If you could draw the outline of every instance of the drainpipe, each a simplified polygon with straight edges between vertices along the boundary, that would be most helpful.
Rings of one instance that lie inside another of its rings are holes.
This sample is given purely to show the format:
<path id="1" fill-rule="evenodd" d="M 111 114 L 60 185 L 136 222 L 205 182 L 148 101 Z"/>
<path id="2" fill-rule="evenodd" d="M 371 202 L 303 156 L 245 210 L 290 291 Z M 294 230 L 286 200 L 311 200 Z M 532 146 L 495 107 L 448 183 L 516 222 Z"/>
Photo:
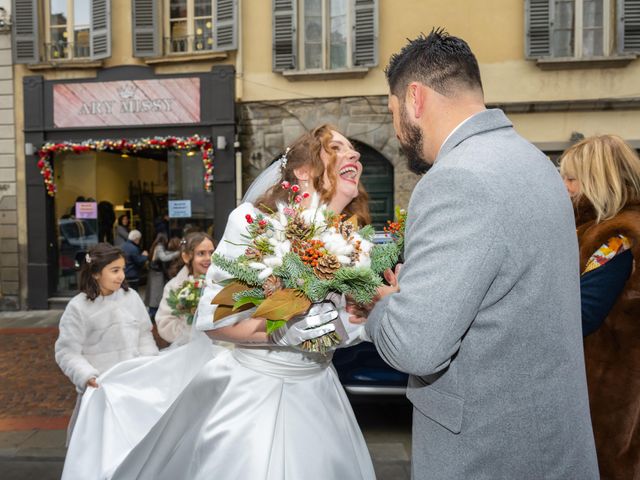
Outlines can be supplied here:
<path id="1" fill-rule="evenodd" d="M 243 29 L 242 0 L 238 0 L 238 22 L 236 63 L 235 90 L 236 103 L 241 103 L 243 96 L 243 76 L 244 72 L 243 63 Z M 243 193 L 242 182 L 242 154 L 240 148 L 240 143 L 238 139 L 238 135 L 236 135 L 234 143 L 235 154 L 236 184 L 236 205 L 240 205 Z"/>
<path id="2" fill-rule="evenodd" d="M 235 86 L 235 95 L 237 101 L 241 101 L 243 96 L 243 76 L 244 72 L 243 63 L 243 41 L 242 37 L 243 33 L 242 24 L 243 26 L 242 5 L 242 0 L 238 0 L 238 20 L 237 43 Z"/>
<path id="3" fill-rule="evenodd" d="M 235 152 L 235 162 L 236 184 L 236 206 L 240 205 L 243 196 L 242 181 L 242 154 L 240 148 L 240 143 L 238 140 L 237 134 L 234 144 Z"/>

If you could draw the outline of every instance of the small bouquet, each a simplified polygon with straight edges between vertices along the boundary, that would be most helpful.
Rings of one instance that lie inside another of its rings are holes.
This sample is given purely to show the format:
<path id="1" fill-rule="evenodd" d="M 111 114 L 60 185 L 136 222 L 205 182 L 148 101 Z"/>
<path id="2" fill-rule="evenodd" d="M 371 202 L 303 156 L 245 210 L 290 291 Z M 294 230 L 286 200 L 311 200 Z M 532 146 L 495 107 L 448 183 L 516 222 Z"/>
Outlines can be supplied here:
<path id="1" fill-rule="evenodd" d="M 178 316 L 185 317 L 188 325 L 193 324 L 194 315 L 198 305 L 204 283 L 201 277 L 196 279 L 188 279 L 178 288 L 170 291 L 167 301 L 172 310 L 171 314 Z"/>
<path id="2" fill-rule="evenodd" d="M 300 192 L 300 186 L 282 182 L 282 188 L 289 191 L 289 201 L 268 214 L 246 215 L 247 229 L 245 254 L 232 260 L 214 253 L 213 263 L 233 277 L 211 302 L 217 305 L 213 322 L 243 310 L 257 306 L 254 316 L 267 318 L 267 333 L 271 333 L 296 315 L 304 314 L 314 302 L 322 301 L 331 294 L 346 294 L 359 303 L 370 303 L 382 282 L 380 275 L 372 267 L 372 253 L 374 246 L 371 240 L 375 232 L 371 225 L 359 230 L 355 221 L 333 213 L 314 196 L 311 207 L 304 209 L 300 204 L 309 194 Z M 302 349 L 315 352 L 323 352 L 341 342 L 339 335 L 334 332 L 303 343 Z"/>

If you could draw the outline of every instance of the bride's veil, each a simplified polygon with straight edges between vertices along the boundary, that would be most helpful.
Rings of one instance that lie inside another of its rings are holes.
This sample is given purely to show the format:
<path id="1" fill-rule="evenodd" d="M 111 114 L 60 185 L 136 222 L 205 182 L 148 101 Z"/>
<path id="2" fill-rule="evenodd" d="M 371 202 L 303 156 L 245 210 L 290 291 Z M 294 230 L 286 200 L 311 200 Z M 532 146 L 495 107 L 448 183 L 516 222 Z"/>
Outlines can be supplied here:
<path id="1" fill-rule="evenodd" d="M 268 189 L 280 182 L 281 178 L 281 165 L 282 159 L 279 159 L 274 162 L 268 167 L 252 182 L 244 196 L 242 202 L 247 202 L 255 204 L 256 200 L 262 196 Z"/>

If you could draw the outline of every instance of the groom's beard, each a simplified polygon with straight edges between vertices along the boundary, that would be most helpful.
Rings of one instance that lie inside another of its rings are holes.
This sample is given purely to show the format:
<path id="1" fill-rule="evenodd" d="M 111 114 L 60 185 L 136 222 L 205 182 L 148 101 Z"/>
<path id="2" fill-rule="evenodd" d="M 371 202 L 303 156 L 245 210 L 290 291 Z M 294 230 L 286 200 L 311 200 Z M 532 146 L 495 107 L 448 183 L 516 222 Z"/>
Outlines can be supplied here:
<path id="1" fill-rule="evenodd" d="M 423 138 L 422 131 L 416 126 L 410 123 L 405 109 L 401 107 L 400 125 L 404 141 L 400 140 L 400 145 L 407 159 L 407 165 L 409 170 L 419 175 L 426 173 L 432 167 L 423 159 Z"/>

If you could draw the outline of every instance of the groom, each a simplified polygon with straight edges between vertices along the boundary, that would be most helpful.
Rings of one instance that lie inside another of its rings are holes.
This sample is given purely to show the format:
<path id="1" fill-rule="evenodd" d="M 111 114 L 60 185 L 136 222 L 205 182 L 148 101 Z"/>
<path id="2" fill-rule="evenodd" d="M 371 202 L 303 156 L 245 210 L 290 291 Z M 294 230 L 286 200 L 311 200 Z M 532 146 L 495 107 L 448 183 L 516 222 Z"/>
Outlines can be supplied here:
<path id="1" fill-rule="evenodd" d="M 417 185 L 409 203 L 405 242 L 405 263 L 398 277 L 388 272 L 392 286 L 381 289 L 379 301 L 368 315 L 366 332 L 387 364 L 410 374 L 407 396 L 414 406 L 412 469 L 413 479 L 596 479 L 598 474 L 587 396 L 582 344 L 577 241 L 571 203 L 558 173 L 548 158 L 514 131 L 511 123 L 501 110 L 486 110 L 477 60 L 464 41 L 438 30 L 409 42 L 391 61 L 385 72 L 390 86 L 389 105 L 397 135 L 413 172 L 426 173 Z"/>

